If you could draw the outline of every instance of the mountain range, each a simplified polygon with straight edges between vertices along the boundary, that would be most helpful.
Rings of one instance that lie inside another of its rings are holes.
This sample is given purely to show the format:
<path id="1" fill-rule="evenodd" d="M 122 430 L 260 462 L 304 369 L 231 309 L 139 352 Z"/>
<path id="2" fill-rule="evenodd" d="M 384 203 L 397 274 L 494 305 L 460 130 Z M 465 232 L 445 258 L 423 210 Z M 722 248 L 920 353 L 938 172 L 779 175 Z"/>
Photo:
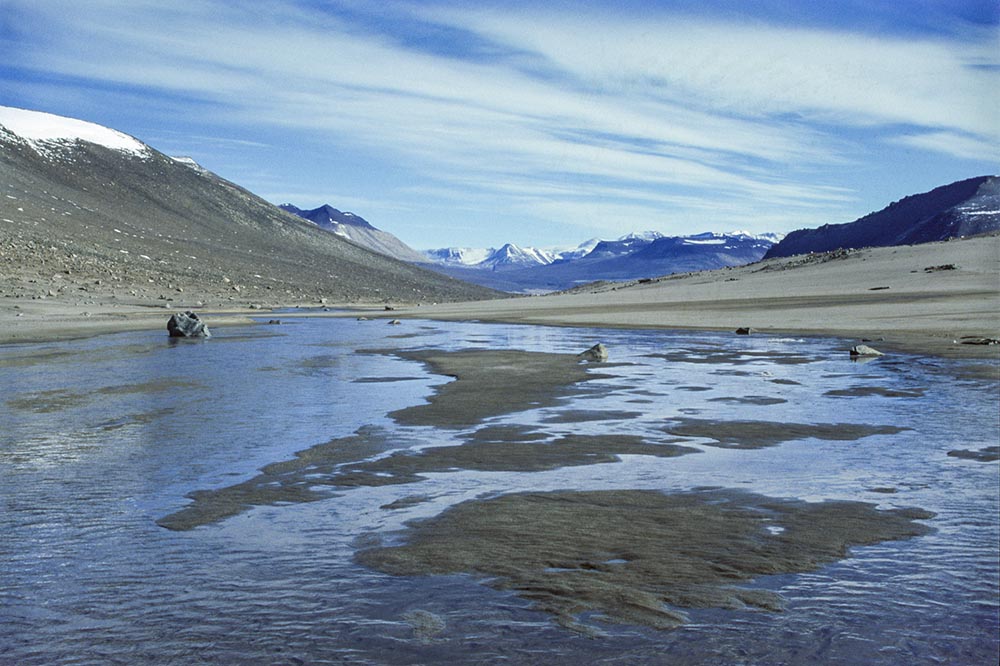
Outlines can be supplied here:
<path id="1" fill-rule="evenodd" d="M 855 221 L 792 232 L 784 238 L 774 234 L 714 233 L 668 237 L 656 232 L 632 234 L 613 240 L 591 239 L 574 248 L 556 251 L 506 244 L 498 248 L 444 248 L 421 253 L 357 215 L 325 205 L 312 209 L 273 205 L 185 157 L 169 157 L 133 137 L 95 124 L 33 111 L 0 106 L 0 293 L 20 299 L 71 295 L 83 302 L 119 294 L 113 287 L 124 285 L 135 304 L 184 300 L 179 294 L 197 293 L 217 303 L 254 304 L 468 300 L 497 297 L 497 291 L 534 293 L 566 289 L 599 280 L 624 281 L 752 263 L 762 258 L 846 248 L 927 242 L 1000 230 L 1000 179 L 992 175 L 968 179 L 903 199 Z"/>
<path id="2" fill-rule="evenodd" d="M 924 193 L 909 196 L 852 222 L 797 230 L 786 234 L 713 233 L 668 237 L 654 231 L 630 234 L 614 240 L 592 239 L 573 249 L 558 251 L 506 244 L 499 248 L 444 248 L 425 251 L 421 260 L 428 268 L 473 283 L 508 292 L 535 293 L 563 290 L 594 281 L 627 281 L 676 273 L 715 269 L 752 263 L 762 259 L 845 249 L 915 244 L 1000 231 L 1000 177 L 982 176 L 947 184 Z M 406 254 L 408 261 L 414 261 L 412 251 Z"/>
<path id="3" fill-rule="evenodd" d="M 602 280 L 626 281 L 673 273 L 712 269 L 746 264 L 759 260 L 781 236 L 776 234 L 751 235 L 745 231 L 725 234 L 705 233 L 691 236 L 669 237 L 654 231 L 630 234 L 615 240 L 591 239 L 572 249 L 560 251 L 518 246 L 510 242 L 498 248 L 444 248 L 417 252 L 392 234 L 377 229 L 360 216 L 325 205 L 307 210 L 284 203 L 281 208 L 360 245 L 456 278 L 493 289 L 516 293 L 538 293 L 568 289 L 584 283 Z"/>
<path id="4" fill-rule="evenodd" d="M 774 234 L 754 235 L 743 232 L 720 234 L 710 232 L 689 236 L 668 236 L 653 231 L 630 234 L 614 240 L 590 240 L 571 250 L 559 252 L 517 247 L 509 243 L 498 250 L 479 251 L 450 248 L 428 251 L 431 257 L 452 257 L 435 268 L 457 278 L 504 291 L 534 293 L 569 289 L 585 283 L 597 281 L 627 281 L 669 274 L 741 265 L 758 261 L 780 237 Z M 460 261 L 453 258 L 474 258 L 484 256 L 480 261 Z"/>
<path id="5" fill-rule="evenodd" d="M 83 303 L 111 297 L 125 287 L 126 300 L 139 304 L 180 302 L 197 292 L 202 300 L 236 305 L 309 303 L 467 300 L 494 297 L 495 293 L 368 249 L 286 212 L 187 159 L 173 159 L 130 136 L 95 124 L 34 111 L 0 106 L 0 292 L 20 298 L 68 297 Z"/>

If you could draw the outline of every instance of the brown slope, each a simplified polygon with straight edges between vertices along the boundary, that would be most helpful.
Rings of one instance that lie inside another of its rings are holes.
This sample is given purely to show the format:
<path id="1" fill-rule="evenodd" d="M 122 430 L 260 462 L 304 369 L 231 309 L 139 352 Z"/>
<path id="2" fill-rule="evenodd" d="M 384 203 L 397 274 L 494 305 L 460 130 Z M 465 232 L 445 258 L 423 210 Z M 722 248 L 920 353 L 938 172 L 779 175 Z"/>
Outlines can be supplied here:
<path id="1" fill-rule="evenodd" d="M 319 302 L 417 302 L 488 298 L 494 292 L 435 274 L 366 250 L 284 212 L 242 188 L 211 173 L 197 171 L 155 151 L 145 158 L 83 142 L 51 149 L 44 156 L 0 126 L 0 294 L 28 298 L 52 294 L 83 299 L 108 297 L 113 289 L 138 301 L 171 299 L 183 291 L 188 302 L 196 297 L 207 304 L 268 305 Z"/>

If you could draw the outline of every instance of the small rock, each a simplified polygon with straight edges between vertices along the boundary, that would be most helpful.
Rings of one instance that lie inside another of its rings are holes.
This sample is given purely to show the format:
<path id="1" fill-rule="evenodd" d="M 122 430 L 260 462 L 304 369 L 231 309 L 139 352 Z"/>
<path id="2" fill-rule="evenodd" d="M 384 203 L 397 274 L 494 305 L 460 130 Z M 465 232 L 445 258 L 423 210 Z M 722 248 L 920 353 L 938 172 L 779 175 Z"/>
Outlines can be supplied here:
<path id="1" fill-rule="evenodd" d="M 391 311 L 395 310 L 395 308 L 389 305 L 384 306 L 384 308 L 385 311 Z"/>
<path id="2" fill-rule="evenodd" d="M 754 329 L 747 327 L 740 327 L 735 330 L 736 335 L 750 335 Z"/>
<path id="3" fill-rule="evenodd" d="M 388 324 L 393 325 L 399 325 L 402 323 L 401 321 L 397 319 L 393 319 L 388 322 Z"/>
<path id="4" fill-rule="evenodd" d="M 368 321 L 369 319 L 368 317 L 364 316 L 359 316 L 358 318 L 357 316 L 357 321 Z"/>
<path id="5" fill-rule="evenodd" d="M 871 347 L 862 344 L 852 347 L 849 354 L 853 357 L 870 357 L 883 356 L 883 353 Z"/>
<path id="6" fill-rule="evenodd" d="M 272 319 L 267 322 L 268 325 L 279 325 L 281 324 L 281 320 L 279 319 Z"/>
<path id="7" fill-rule="evenodd" d="M 604 362 L 608 360 L 608 352 L 606 347 L 601 343 L 597 343 L 592 347 L 585 351 L 577 355 L 577 357 L 584 361 L 593 362 Z"/>

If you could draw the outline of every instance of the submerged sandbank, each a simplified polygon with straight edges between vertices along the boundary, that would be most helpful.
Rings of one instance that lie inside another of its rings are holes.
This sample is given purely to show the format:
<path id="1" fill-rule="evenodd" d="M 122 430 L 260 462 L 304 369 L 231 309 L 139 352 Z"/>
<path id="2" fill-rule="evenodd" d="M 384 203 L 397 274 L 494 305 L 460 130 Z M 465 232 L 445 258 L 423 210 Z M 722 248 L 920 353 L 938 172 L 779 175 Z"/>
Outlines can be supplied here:
<path id="1" fill-rule="evenodd" d="M 612 491 L 521 493 L 460 503 L 434 518 L 411 524 L 404 545 L 366 549 L 356 555 L 360 563 L 394 575 L 475 574 L 497 589 L 510 590 L 533 603 L 534 608 L 551 613 L 561 625 L 587 633 L 599 633 L 592 621 L 649 625 L 663 630 L 685 623 L 684 609 L 704 608 L 781 610 L 783 600 L 776 592 L 740 585 L 763 575 L 812 571 L 847 556 L 850 547 L 927 534 L 929 527 L 913 521 L 934 516 L 920 509 L 877 510 L 871 503 L 832 501 L 817 503 L 771 498 L 735 490 L 708 490 L 667 494 L 652 491 L 620 490 Z"/>
<path id="2" fill-rule="evenodd" d="M 418 438 L 407 442 L 376 428 L 363 428 L 349 437 L 337 438 L 298 453 L 294 459 L 268 465 L 254 478 L 225 488 L 191 492 L 192 504 L 158 521 L 165 528 L 183 530 L 225 519 L 258 505 L 313 501 L 329 497 L 332 489 L 352 486 L 409 483 L 421 480 L 421 474 L 459 468 L 498 471 L 535 471 L 567 466 L 617 461 L 619 455 L 634 453 L 664 457 L 697 451 L 665 442 L 647 442 L 638 437 L 555 437 L 525 429 L 484 428 L 466 437 L 463 445 L 425 448 L 415 455 L 409 451 L 422 443 Z M 401 424 L 453 429 L 476 426 L 489 417 L 545 406 L 581 390 L 579 384 L 603 375 L 591 371 L 572 354 L 551 354 L 513 350 L 482 350 L 383 352 L 426 363 L 437 373 L 454 377 L 453 381 L 437 386 L 428 403 L 397 411 L 389 415 Z M 370 457 L 395 448 L 402 452 L 362 463 Z"/>

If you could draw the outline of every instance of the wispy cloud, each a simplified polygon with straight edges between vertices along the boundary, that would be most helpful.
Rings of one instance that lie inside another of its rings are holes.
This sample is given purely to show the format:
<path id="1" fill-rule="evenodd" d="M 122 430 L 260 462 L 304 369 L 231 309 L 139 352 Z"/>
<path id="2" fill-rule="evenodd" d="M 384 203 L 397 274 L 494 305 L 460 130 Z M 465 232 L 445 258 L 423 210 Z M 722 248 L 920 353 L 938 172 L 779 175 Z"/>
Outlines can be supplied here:
<path id="1" fill-rule="evenodd" d="M 974 157 L 986 161 L 991 161 L 996 165 L 1000 166 L 1000 142 L 985 142 L 977 137 L 950 131 L 936 131 L 924 133 L 899 135 L 891 140 L 900 144 L 926 150 L 934 151 L 962 158 Z M 1000 117 L 996 120 L 1000 125 Z"/>
<path id="2" fill-rule="evenodd" d="M 983 159 L 1000 140 L 994 43 L 987 39 L 880 38 L 836 30 L 727 22 L 674 15 L 641 16 L 589 10 L 567 14 L 528 4 L 516 12 L 405 4 L 385 4 L 377 15 L 364 15 L 350 3 L 309 4 L 271 0 L 250 5 L 203 0 L 175 3 L 93 0 L 83 12 L 67 0 L 33 3 L 11 0 L 20 29 L 38 37 L 20 41 L 11 65 L 24 70 L 200 101 L 191 116 L 211 114 L 218 124 L 288 130 L 344 151 L 363 151 L 412 174 L 412 190 L 483 196 L 546 220 L 617 229 L 629 218 L 692 221 L 712 208 L 724 219 L 751 213 L 785 227 L 819 206 L 836 211 L 852 198 L 849 191 L 816 175 L 853 163 L 860 151 L 839 130 L 865 128 L 884 146 L 905 145 L 962 158 Z M 433 39 L 445 33 L 454 43 Z"/>

